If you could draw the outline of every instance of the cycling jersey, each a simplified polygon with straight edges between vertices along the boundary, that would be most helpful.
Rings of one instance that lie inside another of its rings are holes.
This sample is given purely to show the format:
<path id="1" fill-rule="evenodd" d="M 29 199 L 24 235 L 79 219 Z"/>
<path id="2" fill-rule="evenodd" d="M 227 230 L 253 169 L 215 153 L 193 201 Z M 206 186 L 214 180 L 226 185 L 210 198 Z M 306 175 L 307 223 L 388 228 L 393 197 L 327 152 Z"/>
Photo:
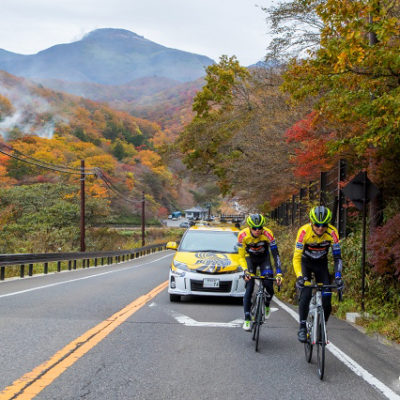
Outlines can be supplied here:
<path id="1" fill-rule="evenodd" d="M 257 237 L 253 236 L 249 227 L 248 227 L 239 232 L 238 239 L 238 245 L 239 263 L 245 272 L 248 269 L 247 264 L 246 257 L 265 257 L 269 259 L 269 248 L 273 256 L 276 270 L 276 273 L 281 273 L 281 263 L 277 245 L 272 231 L 264 227 L 262 233 Z"/>
<path id="2" fill-rule="evenodd" d="M 323 235 L 319 236 L 313 231 L 311 223 L 309 223 L 301 227 L 298 231 L 293 259 L 294 270 L 297 277 L 302 276 L 302 268 L 301 266 L 302 260 L 307 263 L 316 264 L 322 263 L 326 264 L 329 249 L 332 245 L 332 251 L 334 262 L 335 274 L 342 271 L 341 249 L 340 246 L 338 233 L 335 227 L 329 224 Z"/>

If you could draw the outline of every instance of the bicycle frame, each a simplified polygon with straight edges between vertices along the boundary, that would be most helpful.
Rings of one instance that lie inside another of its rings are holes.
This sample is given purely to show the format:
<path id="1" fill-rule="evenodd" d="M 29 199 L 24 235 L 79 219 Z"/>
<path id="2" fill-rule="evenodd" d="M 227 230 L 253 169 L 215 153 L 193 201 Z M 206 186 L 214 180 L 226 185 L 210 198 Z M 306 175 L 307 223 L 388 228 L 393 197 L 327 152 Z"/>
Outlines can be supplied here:
<path id="1" fill-rule="evenodd" d="M 309 316 L 312 322 L 311 326 L 308 326 L 307 329 L 309 331 L 310 339 L 312 345 L 316 344 L 318 339 L 317 335 L 318 331 L 317 326 L 321 323 L 324 333 L 323 337 L 325 338 L 325 344 L 328 344 L 328 340 L 326 330 L 326 326 L 324 313 L 322 305 L 322 291 L 318 290 L 312 297 L 310 303 Z M 309 323 L 309 318 L 307 318 L 307 323 Z"/>
<path id="2" fill-rule="evenodd" d="M 322 302 L 322 293 L 324 289 L 338 288 L 336 285 L 328 285 L 319 284 L 315 285 L 307 285 L 305 287 L 315 290 L 311 298 L 306 324 L 307 334 L 307 340 L 304 345 L 306 361 L 310 363 L 312 358 L 313 346 L 317 344 L 317 351 L 318 373 L 321 380 L 323 379 L 325 367 L 325 346 L 329 343 L 327 335 L 326 324 Z M 341 299 L 341 292 L 339 292 L 339 299 Z"/>
<path id="3" fill-rule="evenodd" d="M 266 294 L 265 293 L 264 286 L 260 283 L 257 290 L 255 295 L 255 299 L 252 309 L 256 311 L 252 314 L 254 315 L 254 320 L 252 325 L 253 335 L 252 339 L 255 340 L 255 351 L 258 351 L 259 338 L 260 328 L 264 321 L 265 309 L 265 298 Z M 273 278 L 251 274 L 250 275 L 251 279 L 255 279 L 261 281 L 265 280 L 274 281 L 276 282 L 276 278 Z M 280 290 L 280 286 L 278 286 L 278 291 Z"/>

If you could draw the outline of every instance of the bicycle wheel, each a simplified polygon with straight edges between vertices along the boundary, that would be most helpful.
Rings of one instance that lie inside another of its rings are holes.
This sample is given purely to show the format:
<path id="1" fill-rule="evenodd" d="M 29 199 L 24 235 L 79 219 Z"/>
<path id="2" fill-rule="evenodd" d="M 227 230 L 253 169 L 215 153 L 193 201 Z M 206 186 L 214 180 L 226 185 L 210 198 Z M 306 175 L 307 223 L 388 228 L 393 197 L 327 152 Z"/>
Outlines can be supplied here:
<path id="1" fill-rule="evenodd" d="M 306 322 L 307 332 L 307 340 L 304 344 L 305 356 L 307 362 L 310 363 L 312 358 L 313 349 L 313 345 L 311 341 L 311 336 L 313 323 L 311 314 L 307 318 L 307 324 Z"/>
<path id="2" fill-rule="evenodd" d="M 256 325 L 258 305 L 260 298 L 257 296 L 255 300 L 254 308 L 253 306 L 252 309 L 251 315 L 252 321 L 252 330 L 253 332 L 252 336 L 252 340 L 255 340 L 256 334 Z"/>
<path id="3" fill-rule="evenodd" d="M 255 324 L 255 329 L 254 333 L 255 339 L 255 350 L 257 353 L 258 349 L 259 339 L 260 328 L 262 321 L 262 309 L 263 303 L 260 298 L 260 300 L 258 302 L 257 306 Z"/>
<path id="4" fill-rule="evenodd" d="M 321 309 L 318 317 L 319 319 L 317 327 L 317 348 L 318 374 L 321 380 L 322 380 L 324 375 L 325 361 L 325 348 L 326 344 L 325 331 L 325 322 L 324 315 L 322 309 Z"/>

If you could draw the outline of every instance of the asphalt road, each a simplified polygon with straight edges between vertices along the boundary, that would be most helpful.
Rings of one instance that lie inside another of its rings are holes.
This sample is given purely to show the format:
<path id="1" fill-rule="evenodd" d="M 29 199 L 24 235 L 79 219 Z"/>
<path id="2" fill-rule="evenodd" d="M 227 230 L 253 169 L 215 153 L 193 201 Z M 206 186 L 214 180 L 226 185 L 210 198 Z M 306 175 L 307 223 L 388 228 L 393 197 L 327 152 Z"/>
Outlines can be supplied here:
<path id="1" fill-rule="evenodd" d="M 161 252 L 113 266 L 101 267 L 10 281 L 0 283 L 0 310 L 1 352 L 0 399 L 16 398 L 59 399 L 183 399 L 308 399 L 400 399 L 400 351 L 396 348 L 384 345 L 364 335 L 345 322 L 332 318 L 328 325 L 331 352 L 327 352 L 325 378 L 321 382 L 317 375 L 315 358 L 312 364 L 306 364 L 303 347 L 296 339 L 297 323 L 283 303 L 273 303 L 274 311 L 261 332 L 259 353 L 255 352 L 251 334 L 241 330 L 242 306 L 232 299 L 220 298 L 190 297 L 179 303 L 171 303 L 166 289 L 149 296 L 138 306 L 137 301 L 168 279 L 168 268 L 173 252 Z M 25 380 L 18 390 L 28 383 L 40 382 L 40 391 L 30 396 L 30 385 L 14 397 L 4 394 L 7 388 L 14 388 L 25 375 Z M 58 365 L 45 364 L 47 368 L 33 378 L 35 368 L 58 356 Z M 92 329 L 101 325 L 103 334 L 92 347 L 84 348 L 98 336 Z M 72 342 L 76 344 L 77 351 L 72 350 L 61 357 L 59 352 Z M 50 378 L 40 380 L 46 371 Z"/>

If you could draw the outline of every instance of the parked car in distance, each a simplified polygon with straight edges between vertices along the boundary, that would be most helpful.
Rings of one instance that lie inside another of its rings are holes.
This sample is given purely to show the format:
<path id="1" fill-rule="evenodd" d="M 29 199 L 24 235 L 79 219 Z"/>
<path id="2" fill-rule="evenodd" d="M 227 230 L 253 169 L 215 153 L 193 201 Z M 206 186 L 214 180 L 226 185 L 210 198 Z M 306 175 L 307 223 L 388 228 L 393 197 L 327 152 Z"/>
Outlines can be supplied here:
<path id="1" fill-rule="evenodd" d="M 179 227 L 184 228 L 189 228 L 190 226 L 189 222 L 183 222 L 179 224 Z"/>
<path id="2" fill-rule="evenodd" d="M 175 242 L 167 242 L 167 249 L 176 250 L 169 272 L 169 286 L 168 291 L 172 302 L 181 301 L 181 296 L 194 295 L 243 297 L 245 290 L 245 281 L 241 278 L 243 271 L 238 262 L 237 243 L 237 236 L 239 231 L 236 227 L 200 226 L 195 225 L 187 229 L 182 238 L 179 245 Z"/>

